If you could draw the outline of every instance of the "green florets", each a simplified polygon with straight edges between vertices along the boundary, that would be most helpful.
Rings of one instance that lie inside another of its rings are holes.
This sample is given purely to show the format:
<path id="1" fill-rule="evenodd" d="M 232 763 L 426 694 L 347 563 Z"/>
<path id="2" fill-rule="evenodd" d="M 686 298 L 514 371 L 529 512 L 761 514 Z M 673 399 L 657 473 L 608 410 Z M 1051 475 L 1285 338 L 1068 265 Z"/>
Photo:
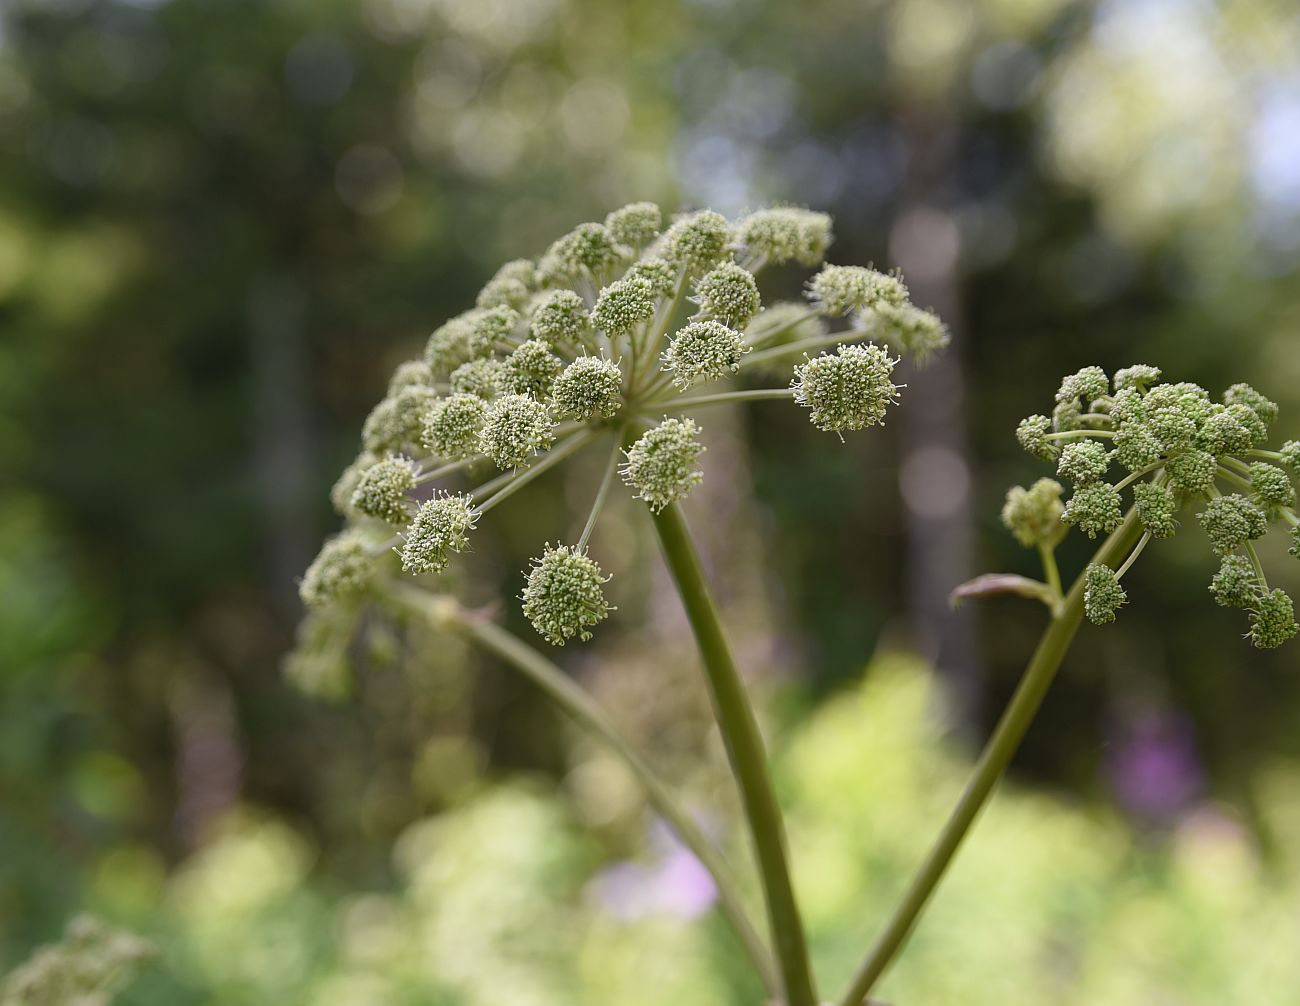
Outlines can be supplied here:
<path id="1" fill-rule="evenodd" d="M 605 602 L 602 587 L 609 579 L 595 562 L 576 546 L 553 546 L 548 545 L 541 557 L 533 560 L 521 598 L 523 612 L 535 629 L 552 645 L 561 646 L 576 635 L 582 642 L 592 638 L 588 628 L 603 620 L 611 609 Z"/>
<path id="2" fill-rule="evenodd" d="M 1049 435 L 1053 432 L 1051 419 L 1043 415 L 1032 415 L 1022 420 L 1017 427 L 1016 438 L 1021 447 L 1031 454 L 1045 461 L 1052 461 L 1058 456 L 1059 448 L 1055 442 L 1049 439 Z"/>
<path id="3" fill-rule="evenodd" d="M 1292 543 L 1287 552 L 1293 557 L 1300 558 L 1300 525 L 1292 526 L 1291 533 Z"/>
<path id="4" fill-rule="evenodd" d="M 375 570 L 375 557 L 371 555 L 364 536 L 359 531 L 347 530 L 326 541 L 319 553 L 305 572 L 299 586 L 300 598 L 309 607 L 318 608 L 354 597 L 362 592 L 370 585 Z"/>
<path id="5" fill-rule="evenodd" d="M 407 387 L 430 387 L 434 382 L 434 376 L 432 370 L 424 360 L 410 360 L 399 365 L 391 376 L 388 387 L 388 396 L 395 396 Z"/>
<path id="6" fill-rule="evenodd" d="M 1145 392 L 1149 386 L 1159 381 L 1162 374 L 1160 368 L 1142 364 L 1139 364 L 1117 370 L 1113 376 L 1113 387 L 1117 395 L 1126 390 L 1133 390 L 1139 392 Z"/>
<path id="7" fill-rule="evenodd" d="M 421 436 L 421 442 L 436 455 L 449 461 L 458 461 L 479 453 L 478 440 L 488 407 L 484 400 L 472 394 L 456 394 L 442 400 L 426 415 Z"/>
<path id="8" fill-rule="evenodd" d="M 1259 598 L 1251 615 L 1249 637 L 1253 645 L 1260 649 L 1271 649 L 1279 646 L 1296 635 L 1300 629 L 1295 620 L 1293 602 L 1289 595 L 1281 589 L 1274 589 Z"/>
<path id="9" fill-rule="evenodd" d="M 563 361 L 552 351 L 549 343 L 540 339 L 530 339 L 519 345 L 505 361 L 507 390 L 514 393 L 528 395 L 542 401 L 549 396 L 556 378 L 564 367 Z"/>
<path id="10" fill-rule="evenodd" d="M 1107 483 L 1099 482 L 1077 488 L 1065 507 L 1062 518 L 1065 523 L 1079 526 L 1091 539 L 1100 534 L 1107 534 L 1116 529 L 1122 521 L 1122 507 L 1120 495 L 1113 486 Z"/>
<path id="11" fill-rule="evenodd" d="M 1247 557 L 1239 554 L 1228 554 L 1223 557 L 1218 571 L 1211 581 L 1210 590 L 1217 604 L 1222 606 L 1245 609 L 1254 606 L 1262 591 L 1254 565 Z"/>
<path id="12" fill-rule="evenodd" d="M 602 419 L 612 417 L 622 406 L 622 374 L 617 364 L 601 357 L 581 356 L 568 365 L 555 381 L 552 391 L 552 401 L 559 415 L 580 420 Z"/>
<path id="13" fill-rule="evenodd" d="M 648 285 L 652 295 L 657 298 L 663 298 L 672 293 L 676 287 L 679 268 L 664 258 L 649 256 L 641 259 L 631 265 L 624 274 L 624 279 L 641 281 Z"/>
<path id="14" fill-rule="evenodd" d="M 530 321 L 530 330 L 534 339 L 545 341 L 554 347 L 577 343 L 589 326 L 585 303 L 580 295 L 570 290 L 555 290 L 546 295 L 537 306 Z"/>
<path id="15" fill-rule="evenodd" d="M 1292 506 L 1296 501 L 1296 492 L 1290 478 L 1284 470 L 1268 463 L 1258 462 L 1250 465 L 1249 476 L 1253 491 L 1252 498 L 1260 508 L 1270 515 L 1277 515 L 1280 508 Z"/>
<path id="16" fill-rule="evenodd" d="M 381 400 L 368 416 L 363 426 L 362 439 L 364 448 L 371 453 L 399 452 L 419 442 L 423 421 L 428 412 L 438 401 L 438 396 L 431 388 L 420 385 L 413 385 L 402 388 L 397 394 Z"/>
<path id="17" fill-rule="evenodd" d="M 651 202 L 637 202 L 625 206 L 608 214 L 604 222 L 606 227 L 618 243 L 633 248 L 640 248 L 650 243 L 659 233 L 662 223 L 662 214 L 659 206 Z"/>
<path id="18" fill-rule="evenodd" d="M 907 290 L 898 276 L 886 274 L 869 268 L 856 266 L 827 265 L 809 281 L 807 298 L 824 313 L 830 315 L 843 315 L 855 310 L 874 308 L 882 304 L 900 306 L 907 302 Z"/>
<path id="19" fill-rule="evenodd" d="M 491 400 L 509 389 L 510 380 L 503 361 L 490 357 L 486 357 L 470 361 L 456 368 L 450 375 L 450 389 L 455 394 L 472 394 L 485 400 Z"/>
<path id="20" fill-rule="evenodd" d="M 1284 443 L 1279 452 L 1282 457 L 1282 463 L 1293 472 L 1300 473 L 1300 440 L 1292 440 Z"/>
<path id="21" fill-rule="evenodd" d="M 1077 486 L 1090 484 L 1099 480 L 1105 475 L 1109 467 L 1110 457 L 1104 446 L 1096 441 L 1087 440 L 1068 443 L 1063 447 L 1058 464 L 1057 474 Z"/>
<path id="22" fill-rule="evenodd" d="M 391 456 L 377 462 L 361 474 L 350 501 L 351 508 L 360 513 L 393 524 L 405 524 L 409 519 L 410 502 L 407 495 L 416 487 L 417 467 L 411 459 L 400 456 Z"/>
<path id="23" fill-rule="evenodd" d="M 821 262 L 833 238 L 831 218 L 827 214 L 790 207 L 777 207 L 755 212 L 739 220 L 734 227 L 735 242 L 750 258 L 759 263 L 784 263 L 792 260 L 803 266 L 814 266 Z"/>
<path id="24" fill-rule="evenodd" d="M 630 279 L 625 277 L 603 288 L 591 313 L 591 320 L 595 327 L 615 338 L 629 334 L 637 325 L 653 316 L 656 306 L 656 300 L 649 283 L 634 278 Z"/>
<path id="25" fill-rule="evenodd" d="M 690 490 L 702 480 L 702 472 L 695 468 L 698 458 L 705 448 L 699 441 L 698 428 L 692 419 L 664 419 L 661 424 L 647 431 L 625 452 L 626 460 L 621 470 L 625 483 L 636 490 L 636 496 L 644 501 L 656 512 L 686 496 Z"/>
<path id="26" fill-rule="evenodd" d="M 1196 496 L 1207 492 L 1214 485 L 1217 466 L 1215 458 L 1207 452 L 1197 449 L 1193 449 L 1168 460 L 1165 467 L 1172 488 L 1188 496 Z"/>
<path id="27" fill-rule="evenodd" d="M 1212 498 L 1204 509 L 1197 517 L 1205 531 L 1215 552 L 1221 555 L 1231 553 L 1247 542 L 1263 536 L 1268 528 L 1265 514 L 1248 499 L 1239 493 Z"/>
<path id="28" fill-rule="evenodd" d="M 549 283 L 579 278 L 585 275 L 598 277 L 621 262 L 627 251 L 618 242 L 608 227 L 597 223 L 584 223 L 552 244 L 540 261 L 538 268 L 543 280 Z"/>
<path id="29" fill-rule="evenodd" d="M 752 273 L 733 262 L 724 262 L 702 277 L 695 285 L 695 301 L 699 306 L 702 314 L 734 329 L 743 329 L 760 309 L 762 300 Z"/>
<path id="30" fill-rule="evenodd" d="M 554 424 L 546 405 L 526 396 L 513 394 L 499 398 L 489 406 L 478 437 L 478 450 L 503 469 L 525 467 L 531 458 L 539 452 L 548 449 L 554 440 Z"/>
<path id="31" fill-rule="evenodd" d="M 1159 461 L 1163 454 L 1162 446 L 1145 423 L 1125 423 L 1120 425 L 1113 440 L 1115 460 L 1132 473 L 1149 467 Z"/>
<path id="32" fill-rule="evenodd" d="M 673 373 L 673 384 L 682 391 L 699 381 L 715 380 L 738 370 L 742 356 L 748 351 L 741 333 L 717 321 L 693 321 L 678 331 L 662 354 L 664 370 Z"/>
<path id="33" fill-rule="evenodd" d="M 1153 538 L 1162 539 L 1171 537 L 1178 527 L 1175 517 L 1177 506 L 1174 494 L 1164 485 L 1158 482 L 1139 482 L 1133 487 L 1136 511 L 1144 530 L 1151 534 Z"/>
<path id="34" fill-rule="evenodd" d="M 1201 426 L 1195 441 L 1196 446 L 1215 456 L 1246 450 L 1251 446 L 1254 440 L 1250 429 L 1241 422 L 1241 411 L 1258 421 L 1254 413 L 1244 407 L 1238 407 L 1240 412 L 1235 415 L 1231 408 L 1210 415 Z"/>
<path id="35" fill-rule="evenodd" d="M 1020 544 L 1028 548 L 1041 546 L 1050 547 L 1057 543 L 1065 532 L 1061 520 L 1063 509 L 1061 498 L 1063 488 L 1059 482 L 1048 478 L 1038 479 L 1028 490 L 1017 485 L 1009 490 L 1001 514 L 1002 522 L 1012 533 Z"/>
<path id="36" fill-rule="evenodd" d="M 532 260 L 520 259 L 505 263 L 477 295 L 476 306 L 480 308 L 488 308 L 506 306 L 518 311 L 526 304 L 536 280 L 536 268 Z"/>
<path id="37" fill-rule="evenodd" d="M 379 460 L 381 456 L 368 452 L 363 452 L 350 464 L 342 472 L 331 488 L 330 499 L 335 512 L 341 516 L 349 516 L 352 512 L 351 500 L 362 474 Z"/>
<path id="38" fill-rule="evenodd" d="M 664 257 L 686 271 L 688 275 L 697 275 L 708 270 L 721 260 L 726 253 L 730 237 L 730 228 L 725 218 L 714 211 L 704 210 L 681 216 L 673 223 L 664 236 L 663 243 Z"/>
<path id="39" fill-rule="evenodd" d="M 1115 614 L 1127 601 L 1127 596 L 1115 571 L 1104 565 L 1094 563 L 1088 566 L 1085 573 L 1085 613 L 1090 621 L 1098 625 L 1110 623 L 1115 620 Z"/>
<path id="40" fill-rule="evenodd" d="M 1096 366 L 1088 366 L 1063 379 L 1056 396 L 1058 402 L 1073 402 L 1081 398 L 1087 404 L 1106 395 L 1110 388 L 1110 381 L 1103 369 Z"/>
<path id="41" fill-rule="evenodd" d="M 1279 412 L 1278 405 L 1267 398 L 1248 384 L 1239 383 L 1231 386 L 1224 392 L 1223 399 L 1224 404 L 1230 407 L 1234 405 L 1241 405 L 1252 410 L 1264 424 L 1270 425 L 1278 418 Z"/>
<path id="42" fill-rule="evenodd" d="M 896 362 L 881 346 L 869 345 L 840 345 L 835 354 L 822 354 L 796 367 L 792 384 L 795 402 L 810 409 L 810 420 L 818 429 L 839 433 L 867 428 L 882 422 L 889 406 L 897 400 L 898 388 L 890 380 Z"/>
<path id="43" fill-rule="evenodd" d="M 872 337 L 880 339 L 897 348 L 919 362 L 925 362 L 936 352 L 950 344 L 950 332 L 936 314 L 916 307 L 910 303 L 895 304 L 880 302 L 873 310 L 868 330 Z"/>
<path id="44" fill-rule="evenodd" d="M 468 546 L 468 533 L 475 525 L 478 515 L 468 494 L 452 494 L 444 491 L 422 504 L 404 534 L 404 541 L 399 553 L 403 571 L 410 573 L 437 573 L 445 568 L 449 560 L 448 552 L 463 552 Z"/>

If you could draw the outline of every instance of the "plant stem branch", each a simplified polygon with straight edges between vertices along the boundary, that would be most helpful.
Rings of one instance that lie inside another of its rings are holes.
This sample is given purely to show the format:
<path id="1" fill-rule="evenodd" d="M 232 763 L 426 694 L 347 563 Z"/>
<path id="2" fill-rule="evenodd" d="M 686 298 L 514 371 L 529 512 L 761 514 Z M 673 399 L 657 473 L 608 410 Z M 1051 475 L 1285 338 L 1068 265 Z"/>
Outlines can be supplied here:
<path id="1" fill-rule="evenodd" d="M 759 866 L 768 915 L 785 993 L 784 1006 L 817 1006 L 804 932 L 789 874 L 783 822 L 768 773 L 766 755 L 758 725 L 724 635 L 717 609 L 707 586 L 696 550 L 678 505 L 672 503 L 654 515 L 654 523 L 668 569 L 677 588 L 697 642 L 718 724 L 740 791 Z"/>
<path id="2" fill-rule="evenodd" d="M 621 455 L 621 437 L 615 437 L 612 449 L 595 498 L 592 508 L 577 545 L 579 551 L 585 548 L 593 531 L 606 499 L 617 469 L 618 460 Z"/>
<path id="3" fill-rule="evenodd" d="M 728 392 L 647 402 L 639 407 L 644 410 L 672 409 L 676 410 L 739 402 L 791 399 L 793 394 L 790 388 L 758 389 Z"/>
<path id="4" fill-rule="evenodd" d="M 586 431 L 576 434 L 554 447 L 528 468 L 513 470 L 479 487 L 470 494 L 473 499 L 491 493 L 476 509 L 480 514 L 485 512 L 564 459 L 586 444 L 598 434 L 594 431 Z"/>
<path id="5" fill-rule="evenodd" d="M 625 765 L 645 791 L 649 803 L 711 875 L 718 890 L 719 909 L 732 925 L 766 988 L 773 994 L 780 988 L 772 957 L 750 920 L 729 865 L 663 783 L 586 692 L 550 660 L 504 628 L 468 612 L 458 611 L 453 624 L 480 646 L 516 668 L 542 690 L 548 698 L 599 741 L 603 742 Z"/>
<path id="6" fill-rule="evenodd" d="M 904 944 L 959 847 L 1010 762 L 1039 707 L 1083 619 L 1085 579 L 1081 574 L 1071 587 L 1058 614 L 1051 619 L 1017 689 L 981 755 L 974 772 L 938 838 L 855 977 L 842 1002 L 842 1006 L 860 1006 Z M 1092 561 L 1113 567 L 1134 545 L 1143 530 L 1134 510 L 1130 510 L 1123 522 L 1100 547 Z"/>

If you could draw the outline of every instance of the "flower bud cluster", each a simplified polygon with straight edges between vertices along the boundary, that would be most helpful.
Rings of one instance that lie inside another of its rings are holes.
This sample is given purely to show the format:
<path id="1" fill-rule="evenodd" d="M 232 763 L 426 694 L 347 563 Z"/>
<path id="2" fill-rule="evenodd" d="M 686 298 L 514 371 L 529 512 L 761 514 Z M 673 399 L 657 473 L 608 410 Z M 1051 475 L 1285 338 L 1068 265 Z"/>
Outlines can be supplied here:
<path id="1" fill-rule="evenodd" d="M 1023 448 L 1036 457 L 1056 463 L 1058 476 L 1074 487 L 1059 519 L 1093 537 L 1114 531 L 1123 523 L 1124 490 L 1131 489 L 1134 515 L 1145 533 L 1137 551 L 1150 540 L 1169 538 L 1179 529 L 1178 511 L 1192 505 L 1212 551 L 1223 560 L 1210 588 L 1218 603 L 1242 608 L 1250 612 L 1250 640 L 1258 647 L 1276 647 L 1297 631 L 1289 596 L 1267 586 L 1252 543 L 1265 535 L 1273 522 L 1289 524 L 1294 554 L 1300 557 L 1300 523 L 1295 512 L 1296 490 L 1293 479 L 1300 470 L 1300 444 L 1290 440 L 1277 452 L 1261 449 L 1270 427 L 1279 417 L 1278 405 L 1247 384 L 1232 384 L 1216 402 L 1206 389 L 1191 383 L 1160 383 L 1161 370 L 1144 364 L 1118 370 L 1110 380 L 1100 367 L 1086 367 L 1062 380 L 1051 416 L 1033 415 L 1021 422 L 1015 435 Z M 1117 572 L 1095 564 L 1086 573 L 1086 612 L 1095 622 L 1110 622 L 1124 599 Z M 1009 497 L 1004 520 L 1024 545 L 1040 543 L 1029 519 L 1028 492 Z M 1110 482 L 1111 462 L 1128 474 Z"/>
<path id="2" fill-rule="evenodd" d="M 891 378 L 897 360 L 885 346 L 919 359 L 947 343 L 947 331 L 937 317 L 912 305 L 899 275 L 848 265 L 822 265 L 833 234 L 828 215 L 784 206 L 755 211 L 733 222 L 708 209 L 682 214 L 667 223 L 658 206 L 641 201 L 576 227 L 550 245 L 538 260 L 519 259 L 503 264 L 477 295 L 474 306 L 435 328 L 421 357 L 399 365 L 363 429 L 362 450 L 330 492 L 347 528 L 327 543 L 302 580 L 302 597 L 321 619 L 340 602 L 382 593 L 399 565 L 386 559 L 395 551 L 403 574 L 436 575 L 469 546 L 471 532 L 493 506 L 551 467 L 597 443 L 610 454 L 579 544 L 548 546 L 527 574 L 523 609 L 540 634 L 554 644 L 585 638 L 610 609 L 602 596 L 606 579 L 586 545 L 617 475 L 654 512 L 681 501 L 702 480 L 700 427 L 682 412 L 723 401 L 786 397 L 806 408 L 815 427 L 840 434 L 880 424 L 899 393 Z M 755 273 L 781 263 L 821 269 L 808 284 L 807 302 L 764 307 Z M 1036 487 L 1025 507 L 1056 505 L 1052 528 L 1061 509 L 1059 488 L 1047 502 Z M 737 389 L 692 395 L 693 385 L 742 380 Z M 1033 520 L 1028 508 L 1016 519 L 1023 529 Z M 347 603 L 338 610 L 358 617 L 358 609 Z"/>

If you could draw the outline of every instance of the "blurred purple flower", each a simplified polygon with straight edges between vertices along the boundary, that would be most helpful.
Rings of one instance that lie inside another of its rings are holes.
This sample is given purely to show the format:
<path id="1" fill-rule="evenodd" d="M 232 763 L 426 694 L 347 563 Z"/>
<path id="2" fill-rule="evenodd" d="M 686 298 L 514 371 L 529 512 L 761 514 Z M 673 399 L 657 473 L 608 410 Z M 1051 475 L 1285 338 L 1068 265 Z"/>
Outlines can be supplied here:
<path id="1" fill-rule="evenodd" d="M 1168 821 L 1179 815 L 1202 789 L 1203 772 L 1196 752 L 1194 730 L 1190 721 L 1184 714 L 1168 710 L 1150 710 L 1122 724 L 1108 760 L 1107 773 L 1119 802 L 1129 811 L 1140 816 L 1161 821 Z"/>
<path id="2" fill-rule="evenodd" d="M 688 920 L 700 917 L 711 909 L 717 898 L 716 887 L 706 868 L 657 821 L 650 842 L 654 858 L 648 863 L 620 862 L 601 872 L 592 880 L 590 892 L 606 912 L 620 919 L 629 921 L 655 915 L 666 915 Z"/>

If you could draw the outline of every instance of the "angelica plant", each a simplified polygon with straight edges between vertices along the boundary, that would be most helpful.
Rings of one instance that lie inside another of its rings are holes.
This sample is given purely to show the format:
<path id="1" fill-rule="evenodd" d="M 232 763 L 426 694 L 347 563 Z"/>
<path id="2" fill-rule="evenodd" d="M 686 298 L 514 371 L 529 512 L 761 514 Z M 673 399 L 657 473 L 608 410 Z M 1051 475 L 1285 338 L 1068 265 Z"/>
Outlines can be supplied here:
<path id="1" fill-rule="evenodd" d="M 437 578 L 489 525 L 493 508 L 583 451 L 604 452 L 604 462 L 576 541 L 555 527 L 520 580 L 521 611 L 543 641 L 556 647 L 588 640 L 615 609 L 617 589 L 589 545 L 607 499 L 620 486 L 644 503 L 691 625 L 750 831 L 767 908 L 770 949 L 751 926 L 725 866 L 641 763 L 630 761 L 656 805 L 717 879 L 723 907 L 772 994 L 791 1006 L 816 1006 L 816 996 L 787 866 L 783 825 L 767 774 L 763 743 L 678 504 L 706 477 L 698 410 L 724 403 L 776 400 L 803 407 L 815 428 L 841 436 L 882 424 L 900 392 L 892 377 L 901 353 L 922 359 L 947 344 L 948 330 L 934 314 L 912 304 L 902 276 L 862 266 L 822 264 L 833 237 L 827 215 L 790 207 L 761 210 L 732 222 L 709 210 L 685 213 L 666 223 L 653 203 L 634 203 L 560 237 L 536 260 L 512 260 L 491 277 L 471 308 L 432 331 L 421 358 L 401 364 L 362 429 L 362 452 L 340 477 L 330 496 L 347 526 L 324 547 L 301 581 L 301 597 L 311 611 L 303 640 L 336 650 L 338 635 L 327 630 L 334 612 L 342 623 L 366 600 L 398 603 L 457 628 L 525 672 L 567 711 L 629 759 L 630 752 L 596 710 L 546 658 L 503 630 L 446 599 Z M 765 266 L 786 262 L 813 270 L 804 301 L 764 305 L 758 279 Z M 299 657 L 297 667 L 324 666 Z"/>
<path id="2" fill-rule="evenodd" d="M 1007 495 L 1001 519 L 1020 544 L 1038 551 L 1045 574 L 1041 581 L 1010 574 L 988 574 L 958 588 L 953 599 L 1012 593 L 1040 600 L 1052 616 L 1017 690 L 997 726 L 960 801 L 855 978 L 843 1006 L 861 1004 L 904 942 L 1023 737 L 1084 618 L 1099 626 L 1114 622 L 1129 599 L 1121 581 L 1152 542 L 1199 531 L 1219 569 L 1207 563 L 1207 588 L 1217 603 L 1246 611 L 1249 642 L 1260 649 L 1280 646 L 1299 632 L 1291 597 L 1270 585 L 1255 545 L 1273 526 L 1290 534 L 1290 553 L 1300 559 L 1300 534 L 1294 480 L 1300 473 L 1300 441 L 1288 440 L 1276 451 L 1264 447 L 1279 412 L 1277 405 L 1248 384 L 1232 384 L 1217 401 L 1204 388 L 1192 383 L 1162 383 L 1159 368 L 1135 364 L 1108 377 L 1100 367 L 1087 367 L 1061 381 L 1051 413 L 1026 417 L 1015 432 L 1022 448 L 1055 468 L 1056 478 L 1042 477 L 1029 487 L 1013 487 Z M 1071 529 L 1104 541 L 1068 590 L 1063 590 L 1054 552 Z"/>

